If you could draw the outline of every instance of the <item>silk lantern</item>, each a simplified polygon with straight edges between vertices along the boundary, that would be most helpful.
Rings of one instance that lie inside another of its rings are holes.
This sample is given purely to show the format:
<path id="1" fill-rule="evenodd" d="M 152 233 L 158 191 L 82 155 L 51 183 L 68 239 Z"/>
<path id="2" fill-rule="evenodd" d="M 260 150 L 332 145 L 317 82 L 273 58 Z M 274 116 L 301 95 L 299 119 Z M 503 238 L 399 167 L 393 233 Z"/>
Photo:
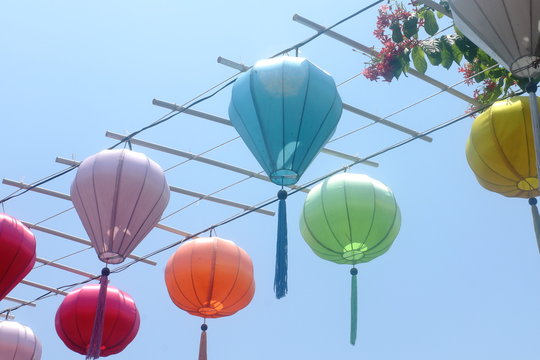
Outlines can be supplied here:
<path id="1" fill-rule="evenodd" d="M 537 64 L 540 59 L 540 2 L 532 0 L 449 0 L 455 25 L 461 32 L 503 66 L 512 72 L 516 76 L 524 78 L 534 78 L 540 75 L 540 69 Z"/>
<path id="2" fill-rule="evenodd" d="M 71 187 L 71 195 L 74 206 L 92 243 L 100 260 L 108 264 L 117 264 L 122 262 L 154 227 L 158 223 L 169 200 L 169 188 L 163 172 L 159 165 L 141 153 L 124 149 L 122 150 L 105 150 L 86 159 L 81 163 Z M 99 342 L 103 319 L 103 309 L 109 272 L 106 266 L 102 271 L 100 296 L 98 297 L 95 327 L 88 357 L 94 359 L 99 357 Z"/>
<path id="3" fill-rule="evenodd" d="M 40 360 L 42 353 L 42 346 L 40 341 L 31 328 L 14 321 L 0 321 L 0 360 Z"/>
<path id="4" fill-rule="evenodd" d="M 5 214 L 0 213 L 0 300 L 6 297 L 9 292 L 31 271 L 35 263 L 36 253 L 36 241 L 32 232 L 18 220 Z"/>
<path id="5" fill-rule="evenodd" d="M 540 194 L 534 147 L 533 136 L 531 129 L 531 115 L 529 111 L 529 97 L 516 97 L 496 102 L 474 120 L 466 147 L 466 154 L 467 160 L 480 185 L 489 190 L 508 197 L 528 198 L 532 213 L 538 245 L 540 251 L 540 216 L 536 205 L 537 201 L 535 197 Z"/>
<path id="6" fill-rule="evenodd" d="M 174 304 L 190 314 L 204 318 L 200 343 L 199 360 L 207 360 L 207 354 L 206 319 L 230 316 L 247 306 L 253 298 L 255 286 L 252 261 L 248 254 L 233 242 L 216 237 L 196 238 L 181 245 L 168 261 L 165 270 L 165 280 L 169 295 Z"/>
<path id="7" fill-rule="evenodd" d="M 88 355 L 91 350 L 91 340 L 96 309 L 96 305 L 99 296 L 100 286 L 96 284 L 90 284 L 68 293 L 58 309 L 55 318 L 55 326 L 57 333 L 66 346 L 71 350 L 83 355 Z M 104 310 L 104 321 L 100 344 L 100 356 L 107 356 L 118 353 L 125 349 L 135 337 L 138 331 L 140 323 L 140 316 L 134 301 L 130 295 L 110 285 L 106 294 L 106 302 Z"/>
<path id="8" fill-rule="evenodd" d="M 351 264 L 351 320 L 350 341 L 353 346 L 356 340 L 357 324 L 357 273 L 356 264 L 368 262 L 385 253 L 390 247 L 398 234 L 401 223 L 400 211 L 392 191 L 382 183 L 365 175 L 345 173 L 330 177 L 310 191 L 305 201 L 300 218 L 300 228 L 303 238 L 317 256 L 339 264 Z"/>
<path id="9" fill-rule="evenodd" d="M 526 87 L 529 97 L 529 103 L 532 121 L 530 127 L 534 144 L 533 151 L 536 155 L 536 169 L 540 172 L 540 124 L 538 103 L 536 99 L 537 84 L 536 80 L 540 75 L 540 3 L 536 0 L 450 0 L 449 4 L 451 8 L 456 26 L 473 42 L 510 71 L 516 77 L 529 79 L 529 83 Z"/>
<path id="10" fill-rule="evenodd" d="M 285 200 L 288 195 L 283 186 L 296 184 L 309 165 L 334 132 L 342 112 L 342 103 L 333 79 L 330 75 L 303 58 L 283 56 L 276 58 L 259 61 L 248 71 L 240 76 L 235 82 L 229 107 L 229 116 L 233 125 L 249 149 L 253 154 L 272 182 L 282 187 L 278 194 L 279 201 L 278 222 L 278 235 L 276 255 L 276 270 L 274 288 L 277 298 L 283 297 L 287 292 L 287 237 Z"/>

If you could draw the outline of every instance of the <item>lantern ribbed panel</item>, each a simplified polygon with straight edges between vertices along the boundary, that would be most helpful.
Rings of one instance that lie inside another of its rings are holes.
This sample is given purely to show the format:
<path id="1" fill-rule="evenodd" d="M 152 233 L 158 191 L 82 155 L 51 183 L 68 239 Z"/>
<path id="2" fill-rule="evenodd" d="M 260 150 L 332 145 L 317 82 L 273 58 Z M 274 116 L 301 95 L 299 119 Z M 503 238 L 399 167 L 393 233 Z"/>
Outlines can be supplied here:
<path id="1" fill-rule="evenodd" d="M 540 59 L 540 30 L 538 25 L 540 21 L 540 2 L 536 0 L 449 0 L 456 27 L 468 38 L 502 65 L 511 71 L 517 76 L 525 78 L 539 76 L 539 69 L 516 70 L 524 66 L 530 65 L 534 61 Z"/>
<path id="2" fill-rule="evenodd" d="M 232 123 L 254 156 L 273 182 L 279 185 L 290 185 L 296 183 L 320 150 L 332 135 L 340 118 L 342 110 L 342 103 L 333 79 L 330 75 L 303 58 L 286 57 L 258 61 L 254 67 L 239 77 L 234 85 L 229 110 L 229 115 Z"/>
<path id="3" fill-rule="evenodd" d="M 168 261 L 165 272 L 165 279 L 170 298 L 178 307 L 193 315 L 208 318 L 217 318 L 231 315 L 248 305 L 253 297 L 255 289 L 252 261 L 246 252 L 231 241 L 215 237 L 208 238 L 198 238 L 181 245 Z"/>
<path id="4" fill-rule="evenodd" d="M 346 173 L 331 176 L 311 190 L 305 201 L 300 220 L 300 230 L 305 241 L 318 256 L 324 259 L 341 264 L 354 264 L 367 262 L 386 252 L 392 244 L 400 229 L 401 219 L 399 208 L 391 190 L 380 182 L 365 175 Z"/>
<path id="5" fill-rule="evenodd" d="M 535 152 L 528 97 L 517 97 L 494 103 L 491 107 L 474 120 L 466 147 L 467 160 L 479 183 L 485 188 L 505 196 L 527 198 L 534 197 L 539 195 Z"/>
<path id="6" fill-rule="evenodd" d="M 125 150 L 105 150 L 86 159 L 81 163 L 71 187 L 72 201 L 101 261 L 111 264 L 116 264 L 123 261 L 152 229 L 158 222 L 169 201 L 169 188 L 162 170 L 158 165 L 143 154 L 124 149 Z"/>
<path id="7" fill-rule="evenodd" d="M 36 253 L 36 241 L 34 236 L 30 230 L 19 221 L 5 214 L 0 214 L 0 301 L 31 271 L 35 263 Z"/>
<path id="8" fill-rule="evenodd" d="M 94 321 L 100 285 L 95 284 L 85 286 L 71 292 L 65 297 L 56 314 L 55 324 L 58 335 L 68 348 L 80 354 L 86 355 L 90 342 Z M 130 295 L 112 286 L 108 286 L 105 305 L 104 320 L 101 348 L 101 356 L 106 356 L 118 353 L 125 349 L 135 337 L 138 331 L 140 323 L 139 313 L 133 300 Z"/>
<path id="9" fill-rule="evenodd" d="M 41 343 L 31 328 L 25 326 L 13 321 L 2 321 L 0 324 L 0 360 L 41 360 L 42 348 Z"/>

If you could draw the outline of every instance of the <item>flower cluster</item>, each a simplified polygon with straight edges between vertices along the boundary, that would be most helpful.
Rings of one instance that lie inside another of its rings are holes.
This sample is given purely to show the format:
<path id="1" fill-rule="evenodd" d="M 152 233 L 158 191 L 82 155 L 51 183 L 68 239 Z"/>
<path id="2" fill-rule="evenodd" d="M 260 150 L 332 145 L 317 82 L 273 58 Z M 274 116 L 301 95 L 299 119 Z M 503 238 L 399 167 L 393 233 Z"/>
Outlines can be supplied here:
<path id="1" fill-rule="evenodd" d="M 465 80 L 465 84 L 469 85 L 473 85 L 474 83 L 474 79 L 475 71 L 473 65 L 470 63 L 466 63 L 464 66 L 458 67 L 458 72 L 462 73 Z"/>
<path id="2" fill-rule="evenodd" d="M 382 5 L 378 11 L 379 13 L 377 19 L 376 28 L 373 33 L 376 38 L 382 43 L 383 47 L 371 60 L 367 67 L 363 70 L 363 75 L 370 80 L 375 81 L 381 78 L 389 82 L 395 77 L 398 70 L 400 57 L 407 56 L 411 49 L 418 45 L 418 41 L 416 38 L 403 35 L 405 32 L 403 28 L 405 21 L 411 18 L 413 12 L 406 10 L 403 6 L 399 5 Z M 393 29 L 394 32 L 401 34 L 400 41 L 393 41 L 392 36 L 387 31 Z M 418 21 L 416 27 L 424 26 L 422 21 Z"/>
<path id="3" fill-rule="evenodd" d="M 379 8 L 374 36 L 381 42 L 382 48 L 377 52 L 373 52 L 371 60 L 366 65 L 363 74 L 366 78 L 372 81 L 383 80 L 389 82 L 408 71 L 411 65 L 420 73 L 425 74 L 429 64 L 436 66 L 441 66 L 448 70 L 455 62 L 459 66 L 463 58 L 467 61 L 457 69 L 464 76 L 466 84 L 470 85 L 479 84 L 478 89 L 474 90 L 474 99 L 481 104 L 487 104 L 496 100 L 502 95 L 507 95 L 513 92 L 514 85 L 524 89 L 526 85 L 526 79 L 516 79 L 505 69 L 497 65 L 495 61 L 462 34 L 458 32 L 454 34 L 436 36 L 439 32 L 436 11 L 414 0 L 410 0 L 407 4 L 407 8 L 398 0 L 392 0 Z M 420 30 L 431 37 L 423 40 L 418 39 Z M 447 0 L 439 0 L 440 4 L 449 10 L 449 6 Z"/>

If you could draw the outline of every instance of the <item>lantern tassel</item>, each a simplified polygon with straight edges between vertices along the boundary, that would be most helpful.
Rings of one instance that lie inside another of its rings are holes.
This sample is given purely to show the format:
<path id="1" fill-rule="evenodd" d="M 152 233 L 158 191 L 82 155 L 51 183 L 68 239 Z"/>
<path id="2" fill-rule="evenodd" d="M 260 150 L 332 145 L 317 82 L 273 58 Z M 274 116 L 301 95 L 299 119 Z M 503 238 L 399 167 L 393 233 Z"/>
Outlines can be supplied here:
<path id="1" fill-rule="evenodd" d="M 201 332 L 199 351 L 199 355 L 198 360 L 207 360 L 207 338 L 206 331 L 208 327 L 205 323 L 201 326 L 202 334 Z"/>
<path id="2" fill-rule="evenodd" d="M 108 281 L 108 275 L 110 274 L 110 270 L 106 267 L 102 269 L 100 280 L 100 287 L 94 320 L 94 323 L 86 360 L 92 360 L 97 359 L 100 357 L 104 320 L 104 315 Z"/>
<path id="3" fill-rule="evenodd" d="M 277 235 L 276 256 L 274 288 L 277 300 L 285 296 L 288 290 L 287 285 L 287 269 L 288 265 L 287 252 L 287 228 L 286 205 L 287 192 L 283 189 L 278 192 L 279 203 L 278 214 L 278 226 Z"/>
<path id="4" fill-rule="evenodd" d="M 532 214 L 535 233 L 539 250 L 540 252 L 540 214 L 538 209 L 536 205 L 537 205 L 537 199 L 535 198 L 531 198 L 529 199 L 529 203 L 531 206 L 531 210 Z"/>
<path id="5" fill-rule="evenodd" d="M 358 270 L 354 267 L 350 270 L 351 276 L 351 312 L 350 335 L 350 341 L 351 345 L 355 345 L 356 338 L 357 334 L 357 276 Z"/>

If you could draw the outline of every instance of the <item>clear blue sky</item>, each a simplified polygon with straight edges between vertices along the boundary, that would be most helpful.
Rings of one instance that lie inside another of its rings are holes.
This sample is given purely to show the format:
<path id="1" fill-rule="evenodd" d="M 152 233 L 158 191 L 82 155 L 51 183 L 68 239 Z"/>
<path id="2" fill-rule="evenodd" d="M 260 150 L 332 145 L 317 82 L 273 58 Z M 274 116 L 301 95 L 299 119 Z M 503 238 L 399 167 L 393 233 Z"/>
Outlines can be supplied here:
<path id="1" fill-rule="evenodd" d="M 250 254 L 255 264 L 257 292 L 250 306 L 231 317 L 209 321 L 209 359 L 415 359 L 536 359 L 540 322 L 540 258 L 526 201 L 505 198 L 480 188 L 466 162 L 464 148 L 472 119 L 468 119 L 432 135 L 433 143 L 417 141 L 373 159 L 381 165 L 377 168 L 359 165 L 350 171 L 367 174 L 392 187 L 402 211 L 402 230 L 386 255 L 359 267 L 359 302 L 358 339 L 355 347 L 348 345 L 350 268 L 318 259 L 302 240 L 296 223 L 305 194 L 289 197 L 289 295 L 276 301 L 272 290 L 277 217 L 253 214 L 218 229 L 216 235 L 234 241 Z M 46 2 L 11 1 L 0 4 L 0 112 L 3 155 L 0 159 L 0 177 L 28 183 L 65 168 L 55 162 L 56 155 L 80 160 L 114 144 L 104 136 L 106 130 L 126 134 L 150 123 L 168 112 L 151 104 L 153 97 L 182 104 L 236 72 L 215 62 L 218 55 L 250 65 L 314 34 L 290 19 L 296 13 L 328 26 L 367 5 L 370 1 L 317 2 L 307 1 L 248 2 L 236 0 L 225 2 L 148 1 L 80 2 L 59 0 Z M 167 296 L 162 273 L 171 250 L 155 257 L 157 267 L 139 264 L 111 277 L 111 283 L 133 295 L 142 317 L 141 328 L 133 343 L 113 359 L 196 358 L 201 321 L 176 308 Z M 439 89 L 408 76 L 390 84 L 370 82 L 361 76 L 338 88 L 345 102 L 384 117 L 435 92 Z M 142 134 L 138 138 L 198 154 L 234 137 L 234 129 L 182 114 L 167 123 Z M 54 331 L 54 315 L 62 299 L 59 295 L 14 312 L 16 320 L 33 328 L 43 342 L 43 360 L 83 358 L 65 347 Z M 301 54 L 331 73 L 338 84 L 362 71 L 367 57 L 323 36 L 301 49 Z M 464 113 L 469 105 L 448 94 L 442 94 L 389 119 L 420 132 Z M 166 172 L 169 184 L 208 193 L 244 178 L 240 175 L 190 161 Z M 365 157 L 408 136 L 376 124 L 328 146 L 333 149 Z M 30 193 L 5 204 L 5 213 L 29 222 L 39 222 L 71 206 L 67 201 Z M 188 232 L 196 232 L 238 212 L 233 209 L 208 202 L 189 207 L 163 222 Z M 253 205 L 276 195 L 277 187 L 253 178 L 216 196 Z M 373 9 L 335 29 L 369 46 L 378 44 L 372 35 L 376 13 Z M 206 155 L 256 172 L 261 169 L 241 142 L 236 141 Z M 80 245 L 36 231 L 39 257 L 55 259 L 84 248 Z M 26 278 L 55 287 L 79 281 L 84 278 L 41 266 Z M 70 211 L 41 225 L 83 237 L 87 237 L 74 211 Z M 321 154 L 301 179 L 307 181 L 347 164 L 345 160 Z M 134 252 L 140 256 L 180 239 L 156 228 Z M 92 249 L 60 262 L 97 274 L 102 266 Z M 195 108 L 219 116 L 226 116 L 230 89 Z M 366 119 L 344 112 L 336 136 L 369 123 Z M 183 159 L 134 146 L 134 150 L 142 151 L 167 169 Z M 430 68 L 427 73 L 450 85 L 462 79 L 455 69 L 444 71 Z M 67 194 L 73 173 L 43 186 Z M 43 291 L 20 285 L 10 295 L 30 300 Z M 193 201 L 189 198 L 173 193 L 166 215 Z M 15 190 L 2 184 L 0 198 Z M 471 95 L 473 89 L 462 85 L 457 88 Z M 14 305 L 1 301 L 0 310 Z"/>

